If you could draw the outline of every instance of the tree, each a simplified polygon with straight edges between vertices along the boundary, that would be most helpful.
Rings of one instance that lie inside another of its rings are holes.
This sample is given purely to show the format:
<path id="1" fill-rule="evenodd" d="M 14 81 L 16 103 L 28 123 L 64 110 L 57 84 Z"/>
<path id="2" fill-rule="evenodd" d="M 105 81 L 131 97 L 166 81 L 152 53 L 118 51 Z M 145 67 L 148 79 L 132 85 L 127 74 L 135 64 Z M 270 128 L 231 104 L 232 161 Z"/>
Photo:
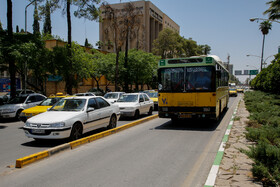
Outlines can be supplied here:
<path id="1" fill-rule="evenodd" d="M 2 24 L 0 19 L 0 31 L 4 31 L 3 30 Z"/>
<path id="2" fill-rule="evenodd" d="M 119 57 L 121 49 L 121 48 L 123 45 L 124 41 L 123 37 L 121 37 L 120 33 L 122 33 L 123 26 L 124 25 L 120 24 L 120 21 L 118 17 L 118 10 L 113 8 L 107 3 L 103 3 L 102 8 L 104 9 L 105 15 L 104 19 L 107 19 L 109 23 L 109 27 L 107 28 L 106 28 L 105 32 L 108 33 L 110 32 L 113 33 L 114 41 L 114 50 L 116 54 L 115 67 L 115 81 L 114 79 L 115 85 L 115 90 L 118 91 L 119 91 L 118 87 L 119 71 Z"/>
<path id="3" fill-rule="evenodd" d="M 264 21 L 260 23 L 260 27 L 259 28 L 261 31 L 263 35 L 262 51 L 261 58 L 261 66 L 260 70 L 262 71 L 263 55 L 264 51 L 265 35 L 267 35 L 269 33 L 269 29 L 270 31 L 272 26 L 271 22 L 267 21 Z"/>
<path id="4" fill-rule="evenodd" d="M 139 17 L 140 13 L 141 12 L 136 9 L 136 7 L 130 2 L 124 6 L 122 18 L 124 25 L 124 31 L 126 32 L 123 32 L 125 36 L 125 58 L 124 67 L 126 70 L 125 74 L 128 75 L 128 69 L 127 71 L 128 63 L 128 46 L 130 38 L 134 37 L 133 36 L 133 31 L 134 27 L 138 26 L 139 27 L 140 22 L 141 22 Z M 127 92 L 128 92 L 128 79 L 125 79 L 125 84 L 124 91 Z"/>
<path id="5" fill-rule="evenodd" d="M 33 34 L 40 34 L 40 28 L 39 19 L 40 21 L 37 7 L 37 1 L 35 1 L 35 5 L 33 17 L 34 18 L 33 27 Z"/>
<path id="6" fill-rule="evenodd" d="M 9 62 L 9 69 L 11 84 L 11 98 L 14 98 L 16 95 L 16 88 L 15 65 L 15 60 L 11 57 L 10 53 L 12 52 L 11 49 L 7 49 L 6 54 L 5 52 L 7 59 L 8 64 Z M 8 36 L 7 40 L 8 44 L 8 46 L 13 43 L 13 35 L 12 18 L 12 0 L 7 0 L 7 14 Z"/>
<path id="7" fill-rule="evenodd" d="M 55 10 L 54 9 L 57 7 L 51 5 L 51 3 L 47 0 L 45 6 L 43 7 L 41 7 L 41 14 L 43 14 L 45 18 L 44 22 L 43 31 L 44 34 L 50 34 L 51 36 L 52 32 L 51 19 L 51 12 Z M 53 7 L 55 8 L 52 8 Z"/>
<path id="8" fill-rule="evenodd" d="M 178 33 L 175 32 L 168 28 L 165 29 L 164 29 L 159 33 L 159 37 L 155 40 L 154 40 L 153 44 L 154 48 L 153 49 L 153 53 L 156 55 L 160 55 L 162 59 L 168 58 L 172 58 L 174 57 L 176 52 L 175 49 L 177 48 L 176 45 L 178 45 L 178 41 L 180 37 Z"/>
<path id="9" fill-rule="evenodd" d="M 266 3 L 267 4 L 271 6 L 264 12 L 264 14 L 268 14 L 270 20 L 279 20 L 280 18 L 280 0 L 272 0 Z"/>
<path id="10" fill-rule="evenodd" d="M 19 26 L 17 24 L 16 29 L 16 33 L 19 33 Z"/>
<path id="11" fill-rule="evenodd" d="M 94 4 L 98 4 L 100 0 L 52 0 L 58 3 L 59 1 L 65 3 L 66 3 L 67 26 L 68 40 L 67 38 L 68 56 L 66 63 L 66 66 L 68 66 L 70 70 L 69 72 L 68 70 L 68 74 L 65 79 L 66 85 L 66 91 L 68 94 L 72 94 L 72 88 L 74 84 L 74 73 L 72 70 L 72 60 L 71 55 L 72 57 L 71 51 L 72 43 L 71 18 L 71 6 L 72 4 L 77 6 L 78 8 L 75 12 L 74 10 L 74 15 L 78 17 L 79 18 L 83 17 L 90 20 L 95 20 L 99 17 L 99 12 L 96 8 Z"/>

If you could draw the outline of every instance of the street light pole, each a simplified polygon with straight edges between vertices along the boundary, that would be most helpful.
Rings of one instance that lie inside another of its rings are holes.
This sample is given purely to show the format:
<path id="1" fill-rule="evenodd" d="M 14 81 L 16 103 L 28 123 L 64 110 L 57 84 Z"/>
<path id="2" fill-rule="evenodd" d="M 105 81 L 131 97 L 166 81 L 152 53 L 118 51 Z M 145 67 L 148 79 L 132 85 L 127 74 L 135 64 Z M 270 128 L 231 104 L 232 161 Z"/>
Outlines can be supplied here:
<path id="1" fill-rule="evenodd" d="M 26 90 L 27 80 L 27 63 L 25 60 L 24 67 L 25 74 L 24 77 L 24 94 L 26 94 Z M 25 34 L 27 34 L 27 10 L 28 6 L 29 6 L 34 2 L 37 0 L 34 0 L 28 4 L 25 8 Z"/>
<path id="2" fill-rule="evenodd" d="M 274 56 L 275 55 L 271 55 L 269 56 L 264 60 L 263 61 L 263 66 L 267 64 L 266 62 L 269 58 Z M 252 56 L 257 57 L 262 59 L 262 57 L 257 55 L 246 54 L 248 55 L 246 55 L 247 57 Z M 258 68 L 257 67 L 257 69 L 258 69 Z"/>

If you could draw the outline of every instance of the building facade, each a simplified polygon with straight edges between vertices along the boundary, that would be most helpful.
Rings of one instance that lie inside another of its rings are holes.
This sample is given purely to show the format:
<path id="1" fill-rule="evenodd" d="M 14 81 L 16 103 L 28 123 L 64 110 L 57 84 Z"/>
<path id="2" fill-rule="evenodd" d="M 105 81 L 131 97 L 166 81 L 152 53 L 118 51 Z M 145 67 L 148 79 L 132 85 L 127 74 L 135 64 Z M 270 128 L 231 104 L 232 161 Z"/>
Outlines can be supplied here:
<path id="1" fill-rule="evenodd" d="M 131 49 L 133 48 L 140 49 L 147 52 L 151 52 L 153 47 L 152 42 L 159 37 L 159 32 L 165 28 L 169 28 L 176 32 L 180 33 L 180 29 L 179 25 L 175 22 L 152 3 L 149 1 L 136 1 L 134 2 L 130 2 L 135 9 L 134 15 L 137 17 L 134 23 L 133 29 L 129 30 L 130 35 L 129 36 L 128 48 Z M 112 20 L 108 15 L 105 7 L 101 7 L 101 13 L 102 20 L 99 25 L 99 40 L 104 44 L 112 44 L 110 45 L 103 45 L 100 49 L 111 52 L 115 52 L 114 45 L 116 31 L 113 27 Z M 128 5 L 128 3 L 119 3 L 117 4 L 110 4 L 110 6 L 114 11 L 117 18 L 118 35 L 122 35 L 126 30 L 122 30 L 123 20 L 126 15 L 126 8 Z M 125 41 L 120 38 L 118 42 L 123 51 L 125 47 Z"/>

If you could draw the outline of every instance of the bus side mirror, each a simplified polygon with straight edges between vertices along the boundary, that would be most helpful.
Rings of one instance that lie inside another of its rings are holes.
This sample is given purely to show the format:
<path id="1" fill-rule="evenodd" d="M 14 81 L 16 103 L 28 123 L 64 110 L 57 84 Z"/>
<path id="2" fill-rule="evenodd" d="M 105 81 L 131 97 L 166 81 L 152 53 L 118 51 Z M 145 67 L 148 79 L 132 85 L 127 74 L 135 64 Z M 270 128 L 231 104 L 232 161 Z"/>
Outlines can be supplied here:
<path id="1" fill-rule="evenodd" d="M 221 78 L 221 70 L 216 70 L 217 77 L 220 78 Z"/>

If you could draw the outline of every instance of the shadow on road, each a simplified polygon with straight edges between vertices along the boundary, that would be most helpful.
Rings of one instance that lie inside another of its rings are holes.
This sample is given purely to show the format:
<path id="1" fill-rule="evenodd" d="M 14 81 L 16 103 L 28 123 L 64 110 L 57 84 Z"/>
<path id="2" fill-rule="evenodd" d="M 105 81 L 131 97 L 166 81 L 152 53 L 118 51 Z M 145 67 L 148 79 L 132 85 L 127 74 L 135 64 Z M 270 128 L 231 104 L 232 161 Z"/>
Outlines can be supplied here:
<path id="1" fill-rule="evenodd" d="M 0 129 L 8 128 L 7 127 L 7 126 L 0 125 Z"/>
<path id="2" fill-rule="evenodd" d="M 0 118 L 0 123 L 12 123 L 20 121 L 21 120 L 19 120 L 15 118 Z"/>
<path id="3" fill-rule="evenodd" d="M 177 130 L 196 131 L 215 131 L 219 125 L 226 113 L 226 111 L 222 113 L 219 120 L 218 121 L 206 119 L 184 119 L 173 121 L 171 120 L 155 128 L 155 130 Z"/>

